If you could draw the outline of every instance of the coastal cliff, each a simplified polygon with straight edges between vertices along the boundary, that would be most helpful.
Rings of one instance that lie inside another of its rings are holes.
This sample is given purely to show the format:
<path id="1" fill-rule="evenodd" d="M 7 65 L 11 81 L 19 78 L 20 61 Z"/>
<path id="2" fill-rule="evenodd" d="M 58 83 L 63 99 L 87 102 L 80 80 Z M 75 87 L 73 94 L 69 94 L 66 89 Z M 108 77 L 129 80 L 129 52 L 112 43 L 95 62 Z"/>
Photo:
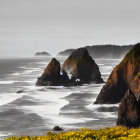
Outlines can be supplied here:
<path id="1" fill-rule="evenodd" d="M 119 103 L 125 94 L 128 89 L 131 89 L 133 93 L 134 93 L 136 97 L 139 97 L 140 93 L 140 44 L 136 44 L 133 49 L 130 50 L 121 62 L 120 64 L 115 67 L 108 79 L 106 83 L 101 90 L 95 102 L 95 104 L 110 104 Z"/>

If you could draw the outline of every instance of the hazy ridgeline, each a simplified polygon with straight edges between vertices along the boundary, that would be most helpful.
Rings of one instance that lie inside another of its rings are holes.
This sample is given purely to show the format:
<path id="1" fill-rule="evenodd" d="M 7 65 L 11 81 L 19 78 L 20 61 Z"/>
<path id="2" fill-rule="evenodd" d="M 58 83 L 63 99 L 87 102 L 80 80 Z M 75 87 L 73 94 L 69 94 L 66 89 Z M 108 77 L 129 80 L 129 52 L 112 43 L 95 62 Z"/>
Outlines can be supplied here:
<path id="1" fill-rule="evenodd" d="M 90 54 L 93 58 L 99 58 L 97 59 L 104 58 L 111 58 L 118 59 L 124 57 L 125 54 L 132 48 L 133 48 L 134 45 L 126 45 L 122 46 L 114 45 L 94 45 L 92 46 L 88 46 L 84 47 L 87 48 Z M 59 53 L 58 54 L 58 55 L 65 56 L 69 55 L 76 49 L 67 49 L 63 51 Z"/>

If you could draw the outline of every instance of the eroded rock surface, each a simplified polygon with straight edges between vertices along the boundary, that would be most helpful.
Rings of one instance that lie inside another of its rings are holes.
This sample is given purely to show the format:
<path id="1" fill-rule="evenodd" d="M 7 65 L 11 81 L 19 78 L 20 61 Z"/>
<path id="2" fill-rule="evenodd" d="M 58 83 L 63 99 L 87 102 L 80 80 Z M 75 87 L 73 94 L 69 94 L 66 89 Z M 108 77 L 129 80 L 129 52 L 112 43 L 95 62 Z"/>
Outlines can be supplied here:
<path id="1" fill-rule="evenodd" d="M 55 86 L 60 85 L 64 85 L 68 83 L 69 81 L 69 79 L 66 72 L 64 71 L 61 72 L 60 69 L 60 65 L 59 61 L 57 61 L 54 57 L 45 69 L 44 72 L 41 77 L 39 77 L 37 82 L 36 85 L 39 86 L 45 86 L 49 85 L 48 86 L 50 85 Z"/>
<path id="2" fill-rule="evenodd" d="M 136 127 L 140 126 L 140 106 L 139 102 L 132 91 L 130 90 L 128 90 L 125 95 L 121 101 L 121 103 L 119 107 L 118 117 L 117 121 L 117 125 L 119 125 L 128 127 L 132 128 L 130 127 Z"/>
<path id="3" fill-rule="evenodd" d="M 127 90 L 130 88 L 135 95 L 135 96 L 139 96 L 140 94 L 140 44 L 136 44 L 132 50 L 126 55 L 120 64 L 115 67 L 108 79 L 106 83 L 101 90 L 96 100 L 95 104 L 110 104 L 119 103 L 124 96 Z"/>
<path id="4" fill-rule="evenodd" d="M 101 78 L 101 74 L 99 70 L 99 67 L 98 66 L 89 54 L 86 48 L 82 48 L 78 49 L 71 54 L 65 61 L 62 67 L 63 71 L 64 70 L 69 74 L 71 74 L 71 79 L 74 83 L 74 81 L 78 81 L 82 83 L 88 83 L 92 82 L 97 83 L 103 83 L 103 79 Z"/>

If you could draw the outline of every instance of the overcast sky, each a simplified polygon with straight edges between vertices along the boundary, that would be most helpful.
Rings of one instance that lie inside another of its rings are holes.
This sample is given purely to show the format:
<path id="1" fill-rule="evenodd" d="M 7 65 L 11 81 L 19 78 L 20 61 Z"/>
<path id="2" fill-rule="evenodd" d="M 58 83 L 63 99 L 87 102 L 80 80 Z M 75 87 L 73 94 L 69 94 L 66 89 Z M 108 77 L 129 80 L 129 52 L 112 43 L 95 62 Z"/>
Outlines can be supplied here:
<path id="1" fill-rule="evenodd" d="M 95 44 L 130 44 L 134 43 L 139 42 L 140 34 L 140 0 L 0 0 L 0 56 L 21 56 L 26 55 L 30 56 L 37 51 L 45 51 L 49 52 L 54 55 L 60 51 L 69 48 L 77 48 L 83 46 Z"/>

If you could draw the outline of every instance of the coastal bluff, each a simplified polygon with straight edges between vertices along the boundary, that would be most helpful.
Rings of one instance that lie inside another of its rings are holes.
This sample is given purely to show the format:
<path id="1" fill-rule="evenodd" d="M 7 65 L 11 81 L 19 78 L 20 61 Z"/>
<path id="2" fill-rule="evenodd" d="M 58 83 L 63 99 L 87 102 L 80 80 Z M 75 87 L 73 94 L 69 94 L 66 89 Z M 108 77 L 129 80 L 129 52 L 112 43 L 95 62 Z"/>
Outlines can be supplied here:
<path id="1" fill-rule="evenodd" d="M 120 64 L 119 64 L 114 68 L 107 81 L 101 90 L 95 102 L 95 104 L 112 104 L 119 103 L 124 96 L 127 90 L 130 89 L 131 89 L 135 96 L 138 97 L 140 96 L 140 43 L 138 43 L 130 50 L 121 62 Z"/>

